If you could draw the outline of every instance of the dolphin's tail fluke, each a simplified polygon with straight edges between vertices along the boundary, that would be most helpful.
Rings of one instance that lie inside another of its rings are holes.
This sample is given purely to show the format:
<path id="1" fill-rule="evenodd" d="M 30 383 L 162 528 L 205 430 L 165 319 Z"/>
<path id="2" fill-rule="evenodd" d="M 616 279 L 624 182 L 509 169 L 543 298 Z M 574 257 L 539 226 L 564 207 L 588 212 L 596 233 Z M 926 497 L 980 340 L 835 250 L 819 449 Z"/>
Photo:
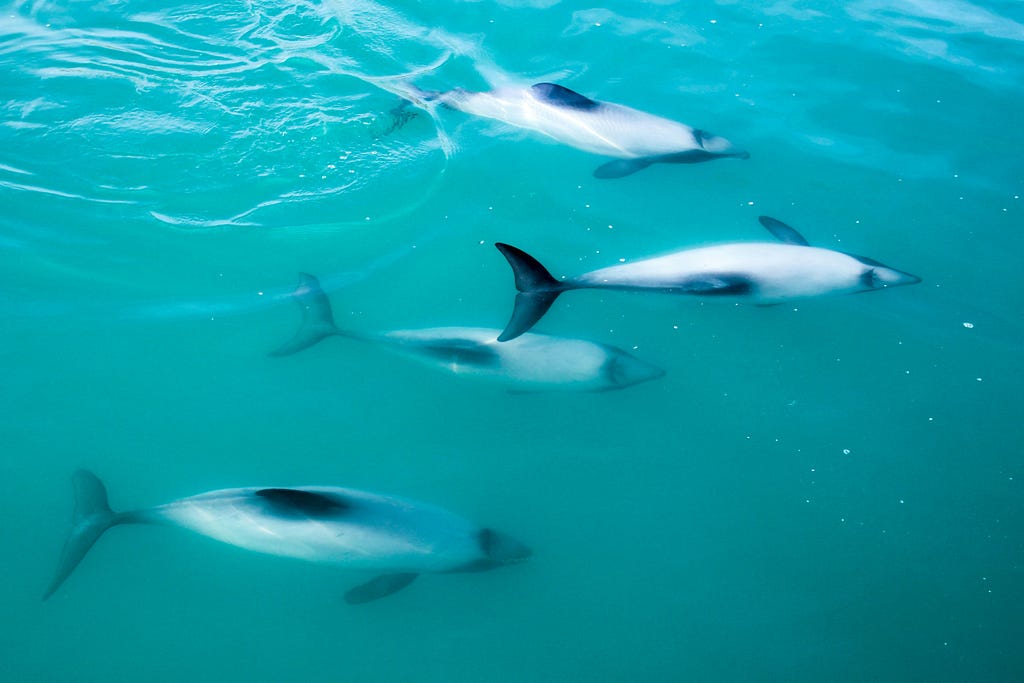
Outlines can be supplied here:
<path id="1" fill-rule="evenodd" d="M 399 104 L 389 110 L 385 124 L 380 134 L 382 136 L 389 135 L 400 129 L 418 116 L 419 110 L 428 108 L 429 104 L 438 100 L 445 94 L 440 91 L 433 91 L 425 90 L 411 84 L 405 84 L 397 93 L 402 98 Z"/>
<path id="2" fill-rule="evenodd" d="M 73 477 L 73 483 L 75 494 L 75 504 L 71 530 L 63 548 L 55 576 L 43 597 L 45 601 L 55 592 L 72 573 L 93 545 L 107 529 L 123 521 L 127 521 L 123 516 L 112 511 L 108 504 L 106 488 L 96 475 L 86 470 L 78 470 Z"/>
<path id="3" fill-rule="evenodd" d="M 512 340 L 526 332 L 543 317 L 560 293 L 568 289 L 566 285 L 553 278 L 546 268 L 534 258 L 522 250 L 504 243 L 496 243 L 496 247 L 505 257 L 512 268 L 518 293 L 515 299 L 513 313 L 505 328 L 497 340 L 501 342 Z"/>
<path id="4" fill-rule="evenodd" d="M 307 273 L 300 273 L 298 285 L 292 295 L 302 311 L 302 319 L 299 329 L 292 339 L 269 354 L 273 356 L 287 356 L 312 346 L 330 336 L 343 334 L 335 324 L 332 310 L 328 297 L 322 289 L 317 278 Z"/>

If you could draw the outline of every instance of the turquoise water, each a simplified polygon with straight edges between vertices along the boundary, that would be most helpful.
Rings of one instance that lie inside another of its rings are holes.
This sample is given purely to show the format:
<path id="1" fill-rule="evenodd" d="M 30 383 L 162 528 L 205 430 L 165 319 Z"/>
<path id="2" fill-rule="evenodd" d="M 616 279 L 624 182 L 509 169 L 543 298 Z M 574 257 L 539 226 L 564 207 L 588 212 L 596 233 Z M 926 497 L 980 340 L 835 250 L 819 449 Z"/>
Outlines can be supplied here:
<path id="1" fill-rule="evenodd" d="M 536 681 L 540 680 L 1013 681 L 1024 675 L 1021 357 L 1024 62 L 1024 9 L 1019 3 L 930 0 L 747 3 L 525 2 L 62 3 L 10 3 L 0 15 L 0 288 L 4 579 L 0 588 L 0 681 Z M 513 280 L 493 241 L 511 242 L 535 254 L 561 276 L 703 243 L 764 240 L 762 213 L 794 225 L 815 245 L 867 255 L 924 278 L 916 286 L 765 308 L 669 295 L 589 291 L 562 296 L 536 331 L 612 344 L 667 370 L 666 377 L 617 391 L 516 393 L 404 358 L 378 346 L 335 337 L 286 359 L 266 355 L 294 334 L 300 315 L 288 298 L 300 271 L 317 274 L 332 299 L 338 325 L 364 332 L 449 326 L 502 327 L 512 307 Z M 426 575 L 397 595 L 355 608 L 340 597 L 365 574 L 247 552 L 176 529 L 138 526 L 111 530 L 54 598 L 41 603 L 72 514 L 71 472 L 86 466 L 107 482 L 115 509 L 150 506 L 209 490 L 247 485 L 344 485 L 431 502 L 526 541 L 535 553 L 528 563 L 479 574 Z M 437 107 L 390 131 L 401 87 L 486 89 L 492 85 L 547 81 L 713 131 L 750 150 L 751 159 L 653 167 L 617 181 L 590 175 L 604 159 L 501 124 Z"/>

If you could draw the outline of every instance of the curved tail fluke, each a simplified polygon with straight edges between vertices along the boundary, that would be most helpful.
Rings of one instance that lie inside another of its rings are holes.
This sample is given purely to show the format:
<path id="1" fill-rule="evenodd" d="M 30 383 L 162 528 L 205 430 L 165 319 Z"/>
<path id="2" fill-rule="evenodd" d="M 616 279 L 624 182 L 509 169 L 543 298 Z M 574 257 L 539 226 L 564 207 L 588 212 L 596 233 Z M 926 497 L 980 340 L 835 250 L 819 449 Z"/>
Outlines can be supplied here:
<path id="1" fill-rule="evenodd" d="M 292 339 L 269 354 L 273 356 L 285 356 L 290 355 L 314 345 L 327 337 L 342 333 L 335 324 L 329 299 L 322 289 L 317 278 L 307 273 L 300 273 L 298 285 L 292 295 L 302 311 L 302 319 L 299 329 Z"/>
<path id="2" fill-rule="evenodd" d="M 543 265 L 524 251 L 505 243 L 496 243 L 496 247 L 505 257 L 512 268 L 518 293 L 515 299 L 513 312 L 509 321 L 497 341 L 502 342 L 512 340 L 526 332 L 543 317 L 560 293 L 567 289 L 565 284 L 554 279 Z"/>
<path id="3" fill-rule="evenodd" d="M 86 470 L 78 470 L 73 477 L 73 483 L 75 494 L 75 504 L 71 530 L 64 545 L 54 578 L 43 597 L 45 601 L 59 588 L 75 569 L 93 545 L 106 530 L 122 521 L 121 516 L 111 510 L 109 506 L 105 487 L 96 475 Z"/>

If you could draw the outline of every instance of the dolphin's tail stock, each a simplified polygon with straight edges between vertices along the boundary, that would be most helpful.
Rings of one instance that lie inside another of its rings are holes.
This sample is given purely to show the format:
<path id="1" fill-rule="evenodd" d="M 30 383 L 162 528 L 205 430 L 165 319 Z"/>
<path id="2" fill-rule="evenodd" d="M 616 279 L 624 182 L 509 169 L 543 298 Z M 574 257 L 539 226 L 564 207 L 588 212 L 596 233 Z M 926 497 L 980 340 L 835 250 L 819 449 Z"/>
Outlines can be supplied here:
<path id="1" fill-rule="evenodd" d="M 106 530 L 120 523 L 132 521 L 131 515 L 123 515 L 112 511 L 108 503 L 106 488 L 97 476 L 87 470 L 78 470 L 73 476 L 75 503 L 71 529 L 64 545 L 55 575 L 42 600 L 48 599 L 63 583 L 71 574 L 94 544 Z"/>
<path id="2" fill-rule="evenodd" d="M 526 252 L 505 243 L 495 243 L 498 249 L 507 260 L 513 271 L 517 291 L 513 312 L 509 321 L 497 341 L 502 342 L 512 340 L 526 332 L 543 317 L 560 293 L 570 288 L 566 284 L 554 279 L 544 266 Z"/>
<path id="3" fill-rule="evenodd" d="M 270 356 L 287 356 L 312 346 L 328 337 L 336 335 L 349 336 L 335 325 L 332 308 L 329 300 L 316 277 L 307 273 L 299 273 L 299 283 L 292 294 L 302 313 L 302 319 L 298 330 L 292 339 L 280 347 L 270 352 Z"/>

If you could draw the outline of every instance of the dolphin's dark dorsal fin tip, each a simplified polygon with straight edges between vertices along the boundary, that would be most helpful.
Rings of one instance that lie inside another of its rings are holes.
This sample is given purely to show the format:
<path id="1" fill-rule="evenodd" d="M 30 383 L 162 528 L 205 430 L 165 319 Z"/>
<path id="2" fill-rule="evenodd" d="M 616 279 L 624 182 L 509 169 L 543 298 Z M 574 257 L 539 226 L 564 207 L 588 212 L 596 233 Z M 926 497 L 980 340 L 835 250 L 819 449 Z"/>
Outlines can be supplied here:
<path id="1" fill-rule="evenodd" d="M 759 216 L 758 220 L 774 237 L 784 243 L 802 246 L 810 246 L 808 241 L 796 230 L 790 226 L 778 220 L 768 216 Z"/>
<path id="2" fill-rule="evenodd" d="M 256 490 L 255 495 L 267 501 L 274 513 L 284 516 L 295 517 L 318 517 L 333 516 L 349 508 L 349 504 L 338 497 L 300 489 L 276 488 Z"/>
<path id="3" fill-rule="evenodd" d="M 532 91 L 540 98 L 552 104 L 575 109 L 588 110 L 599 108 L 602 104 L 563 86 L 551 83 L 539 83 L 532 86 Z"/>

